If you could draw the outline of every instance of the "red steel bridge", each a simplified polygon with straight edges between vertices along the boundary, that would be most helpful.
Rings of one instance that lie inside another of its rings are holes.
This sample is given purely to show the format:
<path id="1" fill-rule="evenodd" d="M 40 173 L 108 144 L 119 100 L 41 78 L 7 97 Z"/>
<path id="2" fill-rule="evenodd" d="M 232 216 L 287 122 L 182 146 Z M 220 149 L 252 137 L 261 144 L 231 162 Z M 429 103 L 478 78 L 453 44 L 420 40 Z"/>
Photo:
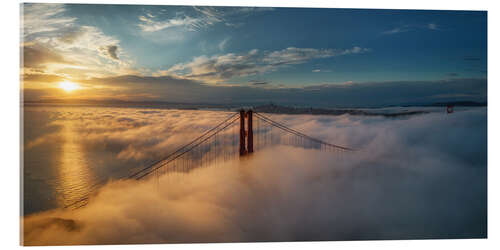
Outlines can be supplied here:
<path id="1" fill-rule="evenodd" d="M 166 174 L 179 173 L 188 173 L 195 169 L 218 165 L 242 157 L 249 157 L 253 154 L 267 147 L 279 145 L 286 145 L 303 148 L 313 149 L 335 153 L 349 152 L 354 150 L 350 148 L 326 142 L 312 137 L 300 132 L 272 119 L 265 115 L 254 111 L 250 109 L 246 110 L 243 109 L 238 112 L 233 113 L 220 123 L 214 127 L 206 131 L 199 136 L 188 143 L 160 159 L 150 163 L 140 170 L 122 179 L 134 179 L 138 180 L 150 177 L 154 177 L 158 178 Z M 90 194 L 66 206 L 66 208 L 77 208 L 87 205 Z"/>

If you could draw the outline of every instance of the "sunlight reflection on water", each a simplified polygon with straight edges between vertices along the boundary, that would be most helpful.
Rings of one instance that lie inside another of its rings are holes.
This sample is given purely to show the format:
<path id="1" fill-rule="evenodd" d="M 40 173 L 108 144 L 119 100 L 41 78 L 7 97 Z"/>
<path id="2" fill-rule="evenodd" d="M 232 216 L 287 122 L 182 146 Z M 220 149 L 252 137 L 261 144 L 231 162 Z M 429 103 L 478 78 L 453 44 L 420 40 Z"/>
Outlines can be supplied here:
<path id="1" fill-rule="evenodd" d="M 83 149 L 78 140 L 78 136 L 74 131 L 74 121 L 66 121 L 62 130 L 63 142 L 61 155 L 60 156 L 60 164 L 57 168 L 59 177 L 57 179 L 56 191 L 62 195 L 58 199 L 59 206 L 67 206 L 77 201 L 89 193 L 90 189 L 89 187 L 94 184 L 94 177 L 88 166 L 87 158 Z"/>
<path id="2" fill-rule="evenodd" d="M 24 214 L 28 214 L 71 205 L 85 197 L 110 180 L 122 178 L 145 166 L 153 160 L 160 158 L 175 149 L 187 140 L 199 135 L 200 131 L 205 131 L 222 118 L 227 117 L 227 112 L 213 111 L 161 109 L 147 108 L 126 108 L 63 106 L 28 106 L 23 108 L 23 200 Z"/>

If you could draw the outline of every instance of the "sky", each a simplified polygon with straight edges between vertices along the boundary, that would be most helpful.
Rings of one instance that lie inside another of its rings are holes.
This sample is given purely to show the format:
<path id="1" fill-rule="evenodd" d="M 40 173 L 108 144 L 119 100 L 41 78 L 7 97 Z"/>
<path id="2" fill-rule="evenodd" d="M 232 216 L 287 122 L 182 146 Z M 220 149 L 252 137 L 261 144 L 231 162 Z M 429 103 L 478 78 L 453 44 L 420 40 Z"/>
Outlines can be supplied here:
<path id="1" fill-rule="evenodd" d="M 154 101 L 204 103 L 263 103 L 272 101 L 287 104 L 331 106 L 375 106 L 453 101 L 486 101 L 487 85 L 487 13 L 479 11 L 382 10 L 354 9 L 219 7 L 175 6 L 42 4 L 24 4 L 21 17 L 22 89 L 24 100 L 33 101 L 56 99 L 82 100 Z"/>

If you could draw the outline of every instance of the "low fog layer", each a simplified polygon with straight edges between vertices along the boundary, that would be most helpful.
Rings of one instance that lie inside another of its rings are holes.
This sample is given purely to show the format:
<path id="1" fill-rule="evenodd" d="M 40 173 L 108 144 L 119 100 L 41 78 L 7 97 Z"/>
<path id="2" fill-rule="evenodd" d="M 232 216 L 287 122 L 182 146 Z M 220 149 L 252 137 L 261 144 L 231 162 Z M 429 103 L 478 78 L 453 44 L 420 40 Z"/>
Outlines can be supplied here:
<path id="1" fill-rule="evenodd" d="M 24 243 L 29 245 L 193 242 L 332 240 L 486 237 L 486 147 L 486 108 L 477 108 L 448 115 L 442 112 L 397 119 L 375 117 L 287 115 L 272 115 L 273 119 L 278 120 L 310 135 L 334 143 L 360 149 L 353 153 L 335 154 L 314 150 L 280 146 L 260 151 L 244 160 L 238 160 L 216 168 L 197 169 L 188 175 L 153 178 L 145 181 L 118 181 L 107 184 L 91 200 L 88 206 L 77 210 L 52 210 L 24 217 Z M 142 133 L 129 133 L 128 140 L 146 138 Z M 122 157 L 143 157 L 136 154 L 123 153 Z"/>
<path id="2" fill-rule="evenodd" d="M 28 107 L 24 109 L 24 148 L 24 213 L 29 214 L 70 204 L 77 200 L 96 184 L 103 184 L 108 180 L 130 175 L 134 171 L 142 168 L 148 163 L 166 155 L 226 118 L 231 113 L 216 111 L 176 110 L 153 109 L 86 107 L 42 107 Z"/>

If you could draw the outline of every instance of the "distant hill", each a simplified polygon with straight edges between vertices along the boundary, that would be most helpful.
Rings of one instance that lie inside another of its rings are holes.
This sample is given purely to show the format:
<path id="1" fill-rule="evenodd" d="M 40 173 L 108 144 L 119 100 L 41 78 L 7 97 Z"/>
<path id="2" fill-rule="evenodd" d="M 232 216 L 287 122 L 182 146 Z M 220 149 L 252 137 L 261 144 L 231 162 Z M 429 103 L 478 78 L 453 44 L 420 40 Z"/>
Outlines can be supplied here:
<path id="1" fill-rule="evenodd" d="M 311 108 L 293 107 L 281 106 L 273 104 L 268 104 L 270 105 L 265 105 L 254 107 L 254 110 L 257 112 L 267 113 L 286 114 L 301 114 L 324 115 L 341 115 L 345 114 L 354 115 L 373 116 L 394 117 L 414 115 L 429 113 L 428 111 L 405 111 L 388 113 L 386 112 L 368 111 L 360 109 L 331 109 L 315 108 L 309 107 Z"/>
<path id="2" fill-rule="evenodd" d="M 482 102 L 464 101 L 457 101 L 455 102 L 442 102 L 434 103 L 430 105 L 424 105 L 427 106 L 449 106 L 447 105 L 457 106 L 472 107 L 487 106 L 487 104 L 486 102 Z"/>

